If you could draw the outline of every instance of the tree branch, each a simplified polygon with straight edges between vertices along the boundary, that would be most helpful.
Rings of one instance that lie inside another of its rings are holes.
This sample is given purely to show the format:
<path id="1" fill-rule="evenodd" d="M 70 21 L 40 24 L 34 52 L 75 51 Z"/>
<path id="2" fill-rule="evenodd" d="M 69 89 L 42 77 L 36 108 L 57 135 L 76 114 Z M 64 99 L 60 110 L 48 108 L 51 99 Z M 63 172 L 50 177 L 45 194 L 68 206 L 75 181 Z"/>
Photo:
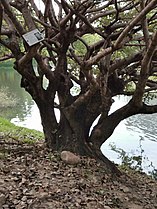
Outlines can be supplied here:
<path id="1" fill-rule="evenodd" d="M 1 33 L 2 25 L 3 13 L 3 9 L 1 3 L 0 4 L 0 35 Z"/>
<path id="2" fill-rule="evenodd" d="M 5 61 L 9 59 L 14 58 L 14 55 L 12 54 L 8 54 L 2 57 L 0 57 L 0 61 Z"/>
<path id="3" fill-rule="evenodd" d="M 150 114 L 157 113 L 157 105 L 148 105 L 143 103 L 143 104 L 138 113 L 141 114 Z"/>
<path id="4" fill-rule="evenodd" d="M 137 106 L 140 106 L 142 102 L 142 99 L 144 91 L 149 74 L 151 62 L 153 55 L 156 49 L 157 43 L 157 32 L 154 33 L 156 34 L 154 34 L 151 42 L 143 58 L 141 65 L 141 70 L 138 82 L 134 95 L 132 99 L 133 103 Z"/>
<path id="5" fill-rule="evenodd" d="M 27 64 L 27 63 L 31 61 L 33 57 L 37 54 L 37 51 L 39 47 L 39 44 L 35 45 L 31 47 L 29 47 L 29 48 L 25 55 L 22 57 L 21 58 L 18 62 L 18 64 L 20 67 L 21 68 Z"/>
<path id="6" fill-rule="evenodd" d="M 146 16 L 141 20 L 144 37 L 145 42 L 146 44 L 147 49 L 149 45 L 149 35 L 148 26 L 148 22 Z M 143 10 L 144 9 L 146 5 L 145 6 L 145 1 L 143 1 L 145 0 L 141 1 L 141 10 Z"/>
<path id="7" fill-rule="evenodd" d="M 34 1 L 35 0 L 30 0 L 32 9 L 34 10 L 38 18 L 41 19 L 42 18 L 43 20 L 43 16 L 41 12 L 36 5 Z"/>
<path id="8" fill-rule="evenodd" d="M 8 2 L 9 1 L 1 0 L 1 2 L 3 6 L 6 13 L 15 26 L 19 34 L 22 35 L 26 32 L 25 31 L 22 26 L 19 22 L 18 20 L 12 11 L 10 6 Z"/>
<path id="9" fill-rule="evenodd" d="M 55 15 L 54 9 L 51 1 L 49 0 L 43 0 L 45 4 L 45 8 L 44 17 L 46 23 L 46 19 L 49 18 L 51 25 L 57 28 L 58 27 L 58 23 L 57 19 Z"/>
<path id="10" fill-rule="evenodd" d="M 68 3 L 66 3 L 67 7 L 77 16 L 89 27 L 92 31 L 98 34 L 104 38 L 106 38 L 107 37 L 105 33 L 100 33 L 102 32 L 92 26 L 91 24 L 85 16 L 80 13 L 76 11 L 75 12 L 75 8 L 74 10 Z"/>
<path id="11" fill-rule="evenodd" d="M 138 61 L 142 60 L 143 56 L 142 55 L 143 51 L 141 51 L 139 52 L 134 54 L 128 57 L 123 59 L 119 59 L 114 63 L 111 65 L 110 65 L 109 69 L 109 73 L 112 74 L 116 69 L 120 69 L 123 68 L 123 69 L 130 64 Z"/>
<path id="12" fill-rule="evenodd" d="M 96 55 L 85 62 L 84 61 L 84 66 L 90 66 L 96 63 L 103 57 L 115 51 L 123 46 L 127 40 L 125 40 L 126 36 L 127 36 L 129 31 L 151 10 L 157 4 L 157 0 L 153 0 L 144 8 L 145 9 L 141 11 L 128 25 L 120 34 L 118 38 L 115 43 L 114 43 L 112 47 L 109 47 L 105 49 L 101 49 Z"/>
<path id="13" fill-rule="evenodd" d="M 141 19 L 145 17 L 145 15 L 151 11 L 151 9 L 155 7 L 157 3 L 157 0 L 152 0 L 137 16 L 133 19 L 123 31 L 118 38 L 113 47 L 115 50 L 120 47 L 121 47 L 121 46 L 123 43 L 124 39 L 128 34 L 129 31 L 140 21 L 141 21 Z"/>

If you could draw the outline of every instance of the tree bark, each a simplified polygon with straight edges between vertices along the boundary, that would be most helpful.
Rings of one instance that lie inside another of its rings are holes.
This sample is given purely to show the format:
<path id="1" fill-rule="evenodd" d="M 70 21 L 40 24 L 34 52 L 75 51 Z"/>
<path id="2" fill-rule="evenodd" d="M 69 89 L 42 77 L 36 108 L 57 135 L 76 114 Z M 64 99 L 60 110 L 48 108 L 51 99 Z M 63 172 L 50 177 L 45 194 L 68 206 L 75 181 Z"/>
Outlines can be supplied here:
<path id="1" fill-rule="evenodd" d="M 41 118 L 41 122 L 43 127 L 43 130 L 45 138 L 46 145 L 50 148 L 54 150 L 56 150 L 57 143 L 56 142 L 57 131 L 58 127 L 56 117 L 52 105 L 48 104 L 48 102 L 38 102 L 37 105 L 38 106 Z"/>
<path id="2" fill-rule="evenodd" d="M 82 156 L 86 156 L 94 158 L 103 165 L 104 169 L 109 172 L 113 174 L 120 175 L 120 173 L 116 166 L 108 158 L 103 155 L 101 151 L 99 146 L 92 145 L 89 141 L 89 128 L 85 125 L 87 120 L 87 119 L 85 115 L 86 111 L 85 112 L 86 107 L 81 105 L 81 106 L 75 110 L 75 111 L 71 109 L 67 109 L 61 110 L 61 114 L 59 123 L 57 124 L 53 110 L 48 104 L 44 103 L 39 105 L 38 106 L 40 110 L 40 111 L 42 122 L 44 132 L 46 140 L 46 145 L 47 143 L 48 147 L 52 149 L 60 152 L 64 150 L 67 150 L 80 155 Z"/>

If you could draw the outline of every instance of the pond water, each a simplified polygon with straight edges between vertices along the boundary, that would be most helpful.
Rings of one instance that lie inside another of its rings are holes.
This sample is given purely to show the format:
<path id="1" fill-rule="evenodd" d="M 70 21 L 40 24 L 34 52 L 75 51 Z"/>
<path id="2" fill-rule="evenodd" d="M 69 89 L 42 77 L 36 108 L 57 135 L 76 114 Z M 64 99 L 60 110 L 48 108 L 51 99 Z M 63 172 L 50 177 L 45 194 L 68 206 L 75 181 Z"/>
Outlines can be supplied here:
<path id="1" fill-rule="evenodd" d="M 124 151 L 123 154 L 124 156 L 125 152 L 130 156 L 138 156 L 142 157 L 142 167 L 146 172 L 151 171 L 155 168 L 157 168 L 156 151 L 157 153 L 157 113 L 152 115 L 139 115 L 133 116 L 121 122 L 115 130 L 112 136 L 103 144 L 101 149 L 104 154 L 111 160 L 117 163 L 121 163 L 121 159 L 119 158 L 119 154 L 112 150 L 111 147 L 115 145 L 118 151 L 120 147 Z M 5 87 L 10 93 L 13 97 L 18 99 L 18 102 L 16 106 L 12 108 L 2 109 L 0 111 L 0 116 L 8 119 L 12 122 L 17 125 L 26 127 L 42 131 L 41 121 L 38 109 L 36 105 L 28 93 L 24 91 L 24 89 L 20 88 L 20 75 L 14 71 L 11 67 L 6 64 L 0 64 L 0 89 Z M 124 96 L 116 97 L 111 110 L 112 111 L 122 106 L 127 102 L 129 98 Z M 152 101 L 157 103 L 157 98 Z"/>
<path id="2" fill-rule="evenodd" d="M 133 116 L 132 116 L 124 120 L 118 125 L 113 134 L 102 146 L 102 152 L 116 163 L 121 163 L 121 158 L 118 159 L 118 154 L 111 149 L 111 145 L 115 145 L 117 148 L 121 148 L 121 149 L 126 152 L 129 157 L 134 156 L 138 156 L 142 158 L 142 167 L 144 171 L 148 172 L 154 170 L 157 166 L 157 158 L 156 160 L 157 154 L 157 115 L 156 113 L 154 114 L 145 115 L 141 114 Z M 112 107 L 112 111 L 115 110 L 124 105 L 128 102 L 129 98 L 128 97 L 120 96 L 121 97 L 116 97 Z M 157 99 L 154 99 L 153 103 L 156 101 L 157 104 Z M 124 152 L 122 153 L 125 154 Z"/>

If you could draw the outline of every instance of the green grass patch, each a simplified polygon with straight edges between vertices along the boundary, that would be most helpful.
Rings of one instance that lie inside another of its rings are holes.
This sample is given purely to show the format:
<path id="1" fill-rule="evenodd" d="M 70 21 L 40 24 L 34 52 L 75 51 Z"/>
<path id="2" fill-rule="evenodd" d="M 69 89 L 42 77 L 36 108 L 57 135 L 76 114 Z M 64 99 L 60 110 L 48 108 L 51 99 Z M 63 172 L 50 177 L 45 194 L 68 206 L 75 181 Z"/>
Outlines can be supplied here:
<path id="1" fill-rule="evenodd" d="M 44 138 L 44 134 L 42 132 L 26 128 L 17 126 L 5 119 L 0 117 L 0 135 L 4 138 L 6 139 L 10 137 L 16 140 L 20 141 L 24 143 L 29 143 L 29 144 L 37 142 L 39 140 L 43 140 Z"/>

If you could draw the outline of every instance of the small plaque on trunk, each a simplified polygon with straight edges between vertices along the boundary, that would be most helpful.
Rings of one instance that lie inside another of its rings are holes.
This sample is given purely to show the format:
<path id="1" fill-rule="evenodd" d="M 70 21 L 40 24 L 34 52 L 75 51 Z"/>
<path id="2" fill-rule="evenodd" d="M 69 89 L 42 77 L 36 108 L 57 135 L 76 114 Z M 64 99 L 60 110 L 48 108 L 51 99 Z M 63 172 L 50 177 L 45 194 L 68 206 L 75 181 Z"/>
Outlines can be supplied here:
<path id="1" fill-rule="evenodd" d="M 31 31 L 23 35 L 22 35 L 24 39 L 28 44 L 30 46 L 32 46 L 44 40 L 44 36 L 43 35 L 38 29 L 35 29 Z"/>

